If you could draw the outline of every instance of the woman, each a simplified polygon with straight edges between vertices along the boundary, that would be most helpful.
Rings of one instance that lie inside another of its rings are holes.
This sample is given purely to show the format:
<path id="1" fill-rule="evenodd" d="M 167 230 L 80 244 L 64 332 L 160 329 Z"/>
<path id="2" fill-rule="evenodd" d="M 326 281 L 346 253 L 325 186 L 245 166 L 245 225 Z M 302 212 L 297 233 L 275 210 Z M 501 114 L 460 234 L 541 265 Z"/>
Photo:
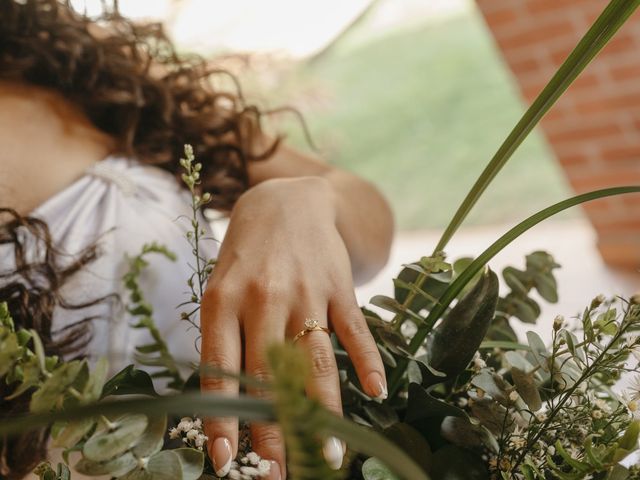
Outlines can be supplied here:
<path id="1" fill-rule="evenodd" d="M 369 279 L 387 260 L 393 230 L 390 209 L 378 191 L 367 182 L 263 135 L 258 110 L 245 105 L 239 96 L 219 92 L 205 81 L 215 73 L 200 59 L 178 57 L 158 26 L 137 26 L 115 14 L 101 19 L 100 27 L 58 0 L 0 0 L 0 206 L 9 208 L 2 219 L 4 244 L 15 247 L 0 277 L 0 301 L 8 301 L 19 324 L 40 329 L 49 351 L 69 355 L 113 353 L 113 346 L 130 350 L 138 338 L 124 340 L 122 325 L 94 322 L 91 341 L 85 338 L 89 324 L 85 318 L 115 315 L 111 306 L 101 310 L 97 298 L 115 292 L 119 271 L 115 261 L 149 240 L 167 244 L 170 249 L 183 249 L 182 230 L 172 220 L 184 213 L 181 201 L 189 197 L 168 174 L 178 177 L 182 170 L 178 163 L 184 144 L 191 144 L 202 167 L 202 189 L 212 195 L 214 208 L 230 213 L 229 227 L 218 252 L 212 243 L 204 243 L 205 254 L 218 259 L 203 296 L 201 314 L 201 363 L 269 378 L 264 352 L 270 344 L 296 338 L 313 365 L 306 392 L 340 415 L 341 409 L 338 374 L 328 334 L 312 324 L 333 329 L 351 357 L 367 395 L 380 398 L 387 396 L 383 364 L 354 297 L 353 282 Z M 150 295 L 163 334 L 174 343 L 187 336 L 169 306 L 179 304 L 184 275 L 159 275 Z M 239 446 L 237 419 L 210 419 L 206 426 L 209 452 L 219 476 L 226 474 Z M 253 424 L 251 445 L 261 456 L 275 462 L 270 478 L 286 478 L 284 446 L 276 425 Z M 43 439 L 31 437 L 29 453 L 5 442 L 2 449 L 4 475 L 13 466 L 12 476 L 41 456 Z M 28 258 L 19 229 L 40 234 L 50 254 L 40 263 Z M 227 395 L 238 393 L 236 381 L 204 376 L 201 383 L 204 391 Z M 344 453 L 342 443 L 330 438 L 325 447 L 325 457 L 334 468 L 339 468 Z M 44 289 L 25 272 L 45 264 L 40 277 L 50 281 Z M 176 272 L 177 266 L 163 265 L 161 272 Z"/>

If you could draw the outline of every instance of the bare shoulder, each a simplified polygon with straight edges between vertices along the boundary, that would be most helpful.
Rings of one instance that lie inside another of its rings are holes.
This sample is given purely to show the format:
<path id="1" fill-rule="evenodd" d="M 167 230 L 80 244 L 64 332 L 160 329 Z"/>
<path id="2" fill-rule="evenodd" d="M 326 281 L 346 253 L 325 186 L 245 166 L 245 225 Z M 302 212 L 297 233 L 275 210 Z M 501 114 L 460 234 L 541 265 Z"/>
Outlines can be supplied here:
<path id="1" fill-rule="evenodd" d="M 111 140 L 93 127 L 73 106 L 54 92 L 25 85 L 0 82 L 0 168 L 0 206 L 12 208 L 23 214 L 28 213 L 81 176 L 88 167 L 107 156 L 111 147 Z"/>

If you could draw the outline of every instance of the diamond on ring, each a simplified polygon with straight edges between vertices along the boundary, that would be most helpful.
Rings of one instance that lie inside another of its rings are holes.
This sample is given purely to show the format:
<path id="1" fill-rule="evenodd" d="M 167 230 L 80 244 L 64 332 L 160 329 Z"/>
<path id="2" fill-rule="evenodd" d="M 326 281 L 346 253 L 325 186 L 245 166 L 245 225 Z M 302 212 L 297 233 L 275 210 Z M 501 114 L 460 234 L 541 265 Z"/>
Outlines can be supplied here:
<path id="1" fill-rule="evenodd" d="M 304 320 L 304 330 L 300 331 L 293 339 L 293 344 L 302 337 L 312 332 L 319 331 L 326 332 L 324 333 L 331 334 L 330 330 L 326 327 L 320 325 L 318 321 L 319 320 L 309 317 Z"/>
<path id="2" fill-rule="evenodd" d="M 306 320 L 305 318 L 304 326 L 308 329 L 314 329 L 318 327 L 318 321 L 315 319 L 311 318 L 307 318 Z"/>

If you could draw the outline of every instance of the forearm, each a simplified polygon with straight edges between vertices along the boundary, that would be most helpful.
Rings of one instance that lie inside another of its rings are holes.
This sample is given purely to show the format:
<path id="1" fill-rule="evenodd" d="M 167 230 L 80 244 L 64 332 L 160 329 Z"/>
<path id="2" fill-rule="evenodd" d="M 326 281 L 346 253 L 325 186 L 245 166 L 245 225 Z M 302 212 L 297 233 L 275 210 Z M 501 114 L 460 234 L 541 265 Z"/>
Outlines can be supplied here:
<path id="1" fill-rule="evenodd" d="M 393 235 L 393 218 L 390 207 L 380 192 L 368 182 L 352 174 L 329 165 L 316 157 L 299 152 L 283 145 L 272 159 L 252 164 L 249 169 L 251 186 L 264 181 L 277 178 L 307 177 L 314 176 L 326 179 L 331 188 L 336 208 L 336 226 L 343 239 L 351 260 L 353 276 L 357 282 L 362 282 L 372 277 L 387 262 Z"/>

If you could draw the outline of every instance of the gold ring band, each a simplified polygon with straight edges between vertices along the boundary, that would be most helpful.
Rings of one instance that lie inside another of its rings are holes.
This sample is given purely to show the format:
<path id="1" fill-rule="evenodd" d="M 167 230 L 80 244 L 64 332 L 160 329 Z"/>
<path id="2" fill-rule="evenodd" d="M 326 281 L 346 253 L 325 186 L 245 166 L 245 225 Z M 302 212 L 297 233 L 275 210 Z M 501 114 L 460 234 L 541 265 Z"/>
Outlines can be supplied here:
<path id="1" fill-rule="evenodd" d="M 304 321 L 305 329 L 299 332 L 293 339 L 293 343 L 294 343 L 304 336 L 312 332 L 317 331 L 322 331 L 330 335 L 331 331 L 326 327 L 320 326 L 317 320 L 309 318 Z"/>

